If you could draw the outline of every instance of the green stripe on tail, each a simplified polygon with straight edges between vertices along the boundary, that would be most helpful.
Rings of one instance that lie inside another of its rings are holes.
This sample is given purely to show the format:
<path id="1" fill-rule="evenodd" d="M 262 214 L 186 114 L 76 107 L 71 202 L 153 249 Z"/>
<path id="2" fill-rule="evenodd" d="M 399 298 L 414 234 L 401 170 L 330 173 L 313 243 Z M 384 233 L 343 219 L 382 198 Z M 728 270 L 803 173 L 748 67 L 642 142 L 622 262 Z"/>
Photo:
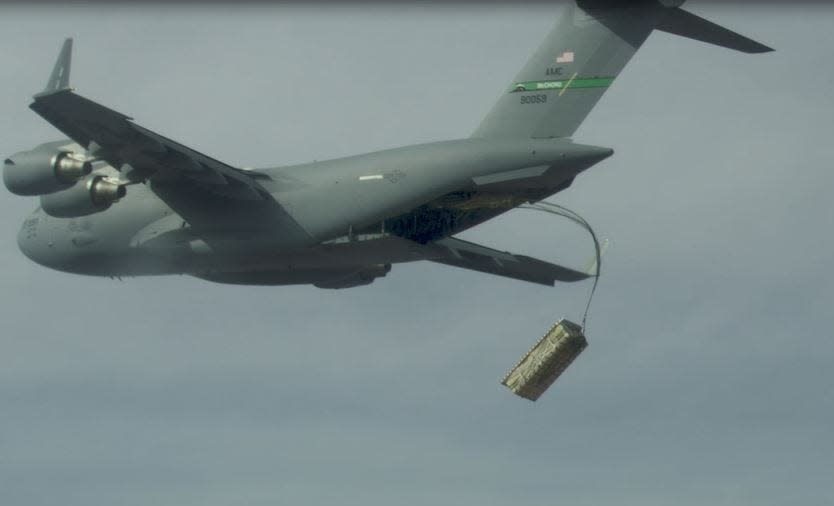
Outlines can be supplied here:
<path id="1" fill-rule="evenodd" d="M 541 91 L 556 89 L 560 90 L 565 89 L 598 88 L 603 88 L 611 86 L 615 78 L 613 77 L 596 77 L 592 78 L 579 78 L 558 80 L 536 81 L 528 81 L 515 83 L 510 92 Z"/>

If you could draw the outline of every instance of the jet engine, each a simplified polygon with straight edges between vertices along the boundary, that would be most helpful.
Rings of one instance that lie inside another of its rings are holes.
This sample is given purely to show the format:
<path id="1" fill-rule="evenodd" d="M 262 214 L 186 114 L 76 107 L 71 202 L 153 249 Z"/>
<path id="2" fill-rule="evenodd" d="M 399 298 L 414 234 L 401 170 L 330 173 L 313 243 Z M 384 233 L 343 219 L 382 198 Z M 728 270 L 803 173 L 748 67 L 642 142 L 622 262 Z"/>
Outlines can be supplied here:
<path id="1" fill-rule="evenodd" d="M 391 264 L 373 264 L 353 272 L 346 276 L 315 282 L 313 285 L 319 288 L 334 289 L 348 288 L 370 284 L 377 278 L 386 276 L 391 269 Z"/>
<path id="2" fill-rule="evenodd" d="M 81 155 L 72 151 L 61 149 L 65 142 L 53 142 L 40 145 L 30 151 L 20 152 L 6 159 L 4 163 L 3 175 L 4 183 L 8 190 L 17 195 L 27 196 L 51 194 L 68 188 L 92 171 L 92 164 Z"/>
<path id="3" fill-rule="evenodd" d="M 101 175 L 96 174 L 88 177 L 78 182 L 73 186 L 62 191 L 40 196 L 42 210 L 51 216 L 62 218 L 78 217 L 96 213 L 104 210 L 126 195 L 126 187 L 113 182 Z"/>

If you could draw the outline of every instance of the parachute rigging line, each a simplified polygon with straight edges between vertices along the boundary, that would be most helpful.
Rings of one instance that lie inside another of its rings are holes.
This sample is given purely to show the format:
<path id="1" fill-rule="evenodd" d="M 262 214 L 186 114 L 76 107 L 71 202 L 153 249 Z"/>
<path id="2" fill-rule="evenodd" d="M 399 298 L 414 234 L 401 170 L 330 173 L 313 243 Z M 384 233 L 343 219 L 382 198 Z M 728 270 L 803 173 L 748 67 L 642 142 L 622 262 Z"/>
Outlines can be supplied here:
<path id="1" fill-rule="evenodd" d="M 594 281 L 590 292 L 588 298 L 583 316 L 581 325 L 583 333 L 587 333 L 587 321 L 593 297 L 597 287 L 601 270 L 601 246 L 596 234 L 590 224 L 581 216 L 577 213 L 563 206 L 545 201 L 534 203 L 522 204 L 517 208 L 544 212 L 566 218 L 584 228 L 590 235 L 594 244 L 596 262 L 594 272 Z"/>

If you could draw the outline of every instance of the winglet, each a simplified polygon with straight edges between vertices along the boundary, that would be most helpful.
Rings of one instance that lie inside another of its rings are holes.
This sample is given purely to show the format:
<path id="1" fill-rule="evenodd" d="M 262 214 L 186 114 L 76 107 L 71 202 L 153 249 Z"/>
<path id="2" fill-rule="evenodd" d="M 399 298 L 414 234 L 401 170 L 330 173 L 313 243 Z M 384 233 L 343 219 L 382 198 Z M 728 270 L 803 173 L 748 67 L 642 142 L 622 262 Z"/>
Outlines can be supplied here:
<path id="1" fill-rule="evenodd" d="M 70 88 L 69 81 L 71 64 L 72 48 L 73 38 L 67 38 L 64 42 L 51 74 L 43 91 L 35 97 L 49 94 Z"/>

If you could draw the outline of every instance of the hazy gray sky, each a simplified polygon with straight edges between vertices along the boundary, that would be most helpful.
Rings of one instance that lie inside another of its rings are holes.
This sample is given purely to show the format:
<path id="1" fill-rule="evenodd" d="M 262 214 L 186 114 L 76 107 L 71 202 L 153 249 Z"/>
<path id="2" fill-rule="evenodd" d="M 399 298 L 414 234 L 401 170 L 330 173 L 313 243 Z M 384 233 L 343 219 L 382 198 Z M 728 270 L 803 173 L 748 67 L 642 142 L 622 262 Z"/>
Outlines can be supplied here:
<path id="1" fill-rule="evenodd" d="M 0 503 L 11 505 L 425 505 L 571 504 L 576 505 L 821 505 L 834 503 L 834 377 L 832 235 L 834 68 L 830 58 L 834 10 L 823 6 L 757 7 L 691 2 L 687 8 L 777 48 L 772 55 L 748 56 L 661 33 L 653 35 L 577 133 L 579 142 L 614 147 L 616 155 L 579 177 L 572 188 L 553 199 L 583 213 L 612 244 L 589 324 L 590 347 L 536 405 L 515 397 L 498 383 L 509 367 L 558 317 L 580 318 L 589 284 L 538 286 L 427 263 L 399 266 L 371 286 L 336 292 L 306 287 L 228 287 L 185 277 L 127 279 L 122 282 L 52 272 L 28 261 L 15 247 L 16 230 L 37 201 L 4 193 L 0 206 Z M 0 19 L 0 146 L 6 155 L 62 136 L 26 107 L 47 77 L 64 36 L 76 36 L 72 83 L 80 93 L 134 117 L 140 124 L 232 164 L 258 166 L 287 164 L 469 135 L 558 17 L 560 5 L 496 6 L 223 7 L 3 7 Z M 580 229 L 519 210 L 463 235 L 470 240 L 581 266 L 591 249 Z"/>

